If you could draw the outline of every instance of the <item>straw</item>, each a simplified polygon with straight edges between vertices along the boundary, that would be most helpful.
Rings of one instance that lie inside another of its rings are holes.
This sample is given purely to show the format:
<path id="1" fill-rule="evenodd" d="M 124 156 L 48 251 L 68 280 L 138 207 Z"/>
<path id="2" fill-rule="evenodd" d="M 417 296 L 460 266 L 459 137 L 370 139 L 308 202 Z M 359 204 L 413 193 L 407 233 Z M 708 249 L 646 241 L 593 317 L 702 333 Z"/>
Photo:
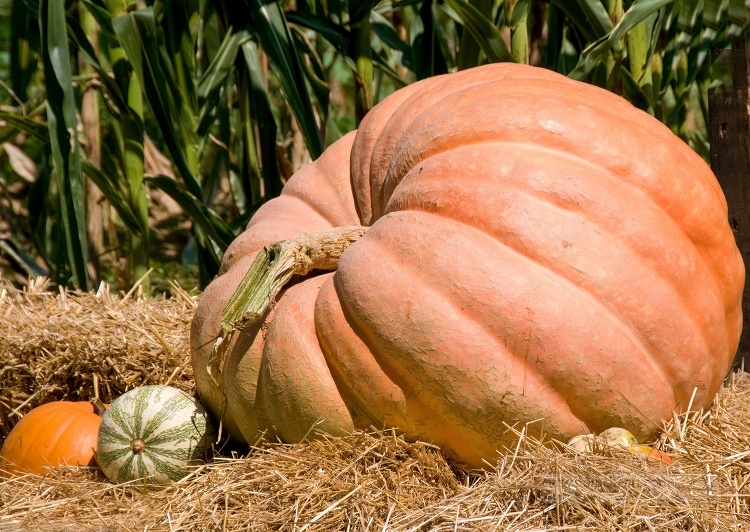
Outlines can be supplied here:
<path id="1" fill-rule="evenodd" d="M 518 442 L 493 460 L 485 471 L 470 471 L 446 460 L 433 444 L 411 441 L 393 431 L 373 431 L 335 438 L 313 431 L 318 440 L 297 444 L 265 444 L 240 454 L 225 451 L 183 481 L 165 488 L 147 489 L 140 484 L 114 485 L 92 469 L 56 468 L 43 477 L 30 475 L 0 481 L 0 530 L 109 530 L 291 530 L 297 531 L 360 530 L 522 530 L 661 531 L 750 530 L 750 376 L 738 372 L 729 379 L 709 410 L 680 414 L 665 425 L 656 446 L 673 457 L 670 467 L 615 448 L 597 448 L 595 453 L 580 453 L 562 445 L 533 438 L 523 426 L 514 428 Z M 56 399 L 86 399 L 94 395 L 95 385 L 105 403 L 133 386 L 167 382 L 193 394 L 188 348 L 189 326 L 196 300 L 173 285 L 173 297 L 148 300 L 139 297 L 119 298 L 102 288 L 96 293 L 48 292 L 46 283 L 37 281 L 20 291 L 4 284 L 5 295 L 0 303 L 0 378 L 0 419 L 3 436 L 33 406 Z"/>

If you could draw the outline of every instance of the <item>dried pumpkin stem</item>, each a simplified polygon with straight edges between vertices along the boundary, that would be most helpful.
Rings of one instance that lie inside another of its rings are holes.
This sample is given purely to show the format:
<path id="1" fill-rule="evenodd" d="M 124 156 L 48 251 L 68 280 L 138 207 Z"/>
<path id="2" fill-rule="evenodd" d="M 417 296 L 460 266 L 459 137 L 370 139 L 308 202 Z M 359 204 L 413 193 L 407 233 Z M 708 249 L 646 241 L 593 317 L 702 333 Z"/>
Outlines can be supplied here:
<path id="1" fill-rule="evenodd" d="M 235 330 L 247 329 L 260 320 L 266 311 L 275 301 L 279 293 L 294 275 L 305 275 L 313 270 L 333 271 L 337 269 L 339 258 L 345 250 L 365 233 L 367 228 L 362 226 L 345 226 L 322 232 L 306 233 L 294 239 L 281 241 L 266 247 L 259 253 L 225 307 L 221 321 L 222 339 Z"/>
<path id="2" fill-rule="evenodd" d="M 104 405 L 98 397 L 93 397 L 90 401 L 94 409 L 94 413 L 95 413 L 100 416 L 103 416 L 106 410 L 105 406 Z"/>
<path id="3" fill-rule="evenodd" d="M 146 448 L 146 444 L 144 440 L 140 438 L 135 438 L 137 439 L 132 440 L 130 446 L 131 452 L 135 455 L 141 454 Z"/>
<path id="4" fill-rule="evenodd" d="M 365 226 L 344 226 L 321 232 L 307 233 L 293 239 L 281 241 L 266 247 L 258 253 L 250 267 L 235 291 L 228 301 L 222 314 L 221 330 L 212 350 L 214 359 L 218 362 L 218 374 L 210 366 L 206 369 L 217 385 L 221 387 L 223 368 L 226 353 L 231 337 L 236 330 L 246 330 L 259 321 L 271 305 L 275 303 L 277 296 L 294 275 L 305 275 L 313 270 L 333 271 L 337 269 L 339 259 L 344 251 L 367 231 Z"/>

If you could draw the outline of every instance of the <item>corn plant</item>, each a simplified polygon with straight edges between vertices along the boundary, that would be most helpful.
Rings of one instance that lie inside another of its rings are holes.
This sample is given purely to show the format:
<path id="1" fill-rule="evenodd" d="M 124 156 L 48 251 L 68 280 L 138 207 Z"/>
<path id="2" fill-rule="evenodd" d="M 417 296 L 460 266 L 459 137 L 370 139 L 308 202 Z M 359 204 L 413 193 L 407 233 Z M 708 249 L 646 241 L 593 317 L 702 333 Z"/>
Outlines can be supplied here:
<path id="1" fill-rule="evenodd" d="M 50 275 L 57 284 L 88 288 L 108 271 L 120 268 L 124 287 L 143 277 L 163 256 L 155 197 L 169 196 L 191 228 L 181 244 L 184 256 L 198 265 L 199 284 L 206 285 L 217 272 L 224 251 L 259 205 L 279 194 L 287 178 L 305 161 L 319 157 L 325 146 L 359 123 L 369 109 L 393 90 L 421 79 L 490 62 L 513 61 L 541 66 L 614 91 L 666 123 L 706 158 L 708 153 L 705 129 L 708 91 L 724 78 L 711 56 L 745 37 L 749 0 L 295 0 L 182 0 L 0 0 L 0 271 L 10 275 Z"/>
<path id="2" fill-rule="evenodd" d="M 266 17 L 273 22 L 253 37 L 264 42 L 267 53 L 281 64 L 278 79 L 292 99 L 311 154 L 319 155 L 323 148 L 298 58 L 281 10 L 258 3 L 246 11 L 228 4 L 197 2 L 156 2 L 148 6 L 130 6 L 115 0 L 94 0 L 79 3 L 74 10 L 62 0 L 46 0 L 37 4 L 14 2 L 12 18 L 38 21 L 39 45 L 37 52 L 44 62 L 42 91 L 46 100 L 44 116 L 4 111 L 7 135 L 20 131 L 48 145 L 53 158 L 48 170 L 56 177 L 50 191 L 55 209 L 46 211 L 47 236 L 37 247 L 39 261 L 22 260 L 22 246 L 15 246 L 14 256 L 31 274 L 48 269 L 58 283 L 66 284 L 69 278 L 83 289 L 89 286 L 84 180 L 93 181 L 115 213 L 129 241 L 109 243 L 125 247 L 131 271 L 130 282 L 145 274 L 149 265 L 149 228 L 147 187 L 156 187 L 167 193 L 183 207 L 193 221 L 193 237 L 204 284 L 217 271 L 221 254 L 237 232 L 210 205 L 222 176 L 233 170 L 243 215 L 264 200 L 278 194 L 282 185 L 276 167 L 276 128 L 259 65 L 259 49 L 246 28 L 235 30 L 227 21 L 251 23 L 247 16 Z M 71 51 L 83 58 L 88 78 L 84 81 L 95 85 L 106 105 L 93 130 L 102 133 L 103 164 L 92 164 L 90 156 L 83 159 L 78 132 L 82 116 L 76 101 L 84 79 L 75 74 Z M 149 134 L 169 156 L 174 175 L 144 175 L 144 140 Z M 81 11 L 98 26 L 96 47 L 82 26 Z M 29 85 L 21 67 L 11 81 L 19 93 Z M 63 257 L 50 251 L 59 242 L 67 243 Z M 243 137 L 239 142 L 229 137 L 234 131 Z M 12 42 L 23 41 L 24 35 L 12 35 Z M 230 161 L 228 146 L 232 145 L 235 160 Z M 213 165 L 200 166 L 200 160 L 213 161 Z M 19 34 L 29 27 L 18 25 Z"/>

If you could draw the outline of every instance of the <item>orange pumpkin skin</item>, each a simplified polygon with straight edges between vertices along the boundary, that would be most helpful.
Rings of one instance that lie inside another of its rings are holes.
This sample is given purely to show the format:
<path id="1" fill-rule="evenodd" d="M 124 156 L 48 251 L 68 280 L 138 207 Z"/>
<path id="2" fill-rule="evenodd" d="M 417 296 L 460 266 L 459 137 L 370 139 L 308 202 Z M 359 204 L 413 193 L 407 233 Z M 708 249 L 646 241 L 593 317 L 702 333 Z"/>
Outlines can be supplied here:
<path id="1" fill-rule="evenodd" d="M 289 397 L 295 398 L 305 423 L 345 407 L 349 418 L 339 428 L 398 427 L 410 436 L 439 444 L 450 456 L 477 467 L 515 440 L 508 426 L 544 418 L 536 427 L 558 440 L 619 425 L 645 441 L 654 435 L 653 420 L 664 420 L 687 408 L 695 389 L 694 409 L 709 405 L 727 373 L 739 343 L 744 266 L 728 224 L 726 201 L 707 164 L 662 124 L 615 95 L 538 68 L 499 63 L 419 82 L 394 93 L 371 111 L 353 138 L 351 133 L 291 179 L 282 196 L 266 204 L 228 251 L 221 275 L 204 293 L 193 323 L 191 341 L 197 388 L 203 399 L 236 438 L 254 442 L 260 433 L 302 434 L 310 427 L 277 413 Z M 261 246 L 310 231 L 356 223 L 371 226 L 366 235 L 343 253 L 336 273 L 290 286 L 264 322 L 280 332 L 270 342 L 260 325 L 233 340 L 221 376 L 210 349 L 219 330 L 221 310 Z M 297 399 L 311 382 L 326 383 L 325 409 Z M 290 355 L 311 360 L 308 380 L 299 375 L 300 360 L 288 372 L 281 361 Z"/>
<path id="2" fill-rule="evenodd" d="M 0 475 L 7 476 L 18 474 L 32 473 L 42 475 L 47 467 L 53 467 L 61 465 L 96 467 L 95 453 L 101 417 L 95 413 L 91 403 L 84 402 L 57 401 L 44 404 L 31 410 L 17 423 L 8 435 L 0 451 Z"/>
<path id="3" fill-rule="evenodd" d="M 257 396 L 258 382 L 264 347 L 264 334 L 257 334 L 264 323 L 258 323 L 254 329 L 234 336 L 230 345 L 223 373 L 219 371 L 220 363 L 211 351 L 217 337 L 222 313 L 226 304 L 258 252 L 265 246 L 284 239 L 293 238 L 306 232 L 360 224 L 354 205 L 349 174 L 349 158 L 355 133 L 346 135 L 328 148 L 319 159 L 298 171 L 286 184 L 280 196 L 269 201 L 258 210 L 249 223 L 247 228 L 230 246 L 224 255 L 220 275 L 204 290 L 191 325 L 191 351 L 196 387 L 202 403 L 215 417 L 222 419 L 222 429 L 226 431 L 237 441 L 255 443 L 264 430 L 268 437 L 273 437 L 274 425 L 269 419 L 265 402 Z M 331 377 L 310 374 L 306 380 L 312 382 Z M 313 336 L 306 341 L 314 348 L 318 345 Z M 306 331 L 314 331 L 314 327 L 307 326 Z"/>
<path id="4" fill-rule="evenodd" d="M 672 464 L 671 457 L 666 453 L 647 445 L 637 445 L 639 446 L 631 447 L 628 449 L 630 453 L 645 457 L 648 461 L 659 462 L 666 465 Z"/>

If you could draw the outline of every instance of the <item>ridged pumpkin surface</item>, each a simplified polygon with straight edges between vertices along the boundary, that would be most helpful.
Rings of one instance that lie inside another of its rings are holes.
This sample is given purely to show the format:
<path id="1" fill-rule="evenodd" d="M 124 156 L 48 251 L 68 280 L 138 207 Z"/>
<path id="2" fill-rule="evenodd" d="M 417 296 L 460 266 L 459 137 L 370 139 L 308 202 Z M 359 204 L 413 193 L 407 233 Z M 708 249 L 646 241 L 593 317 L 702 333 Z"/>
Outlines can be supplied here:
<path id="1" fill-rule="evenodd" d="M 543 418 L 545 435 L 562 439 L 615 426 L 625 427 L 643 441 L 656 429 L 652 423 L 687 408 L 695 389 L 694 409 L 710 404 L 729 369 L 739 340 L 744 267 L 727 220 L 726 201 L 708 166 L 666 127 L 617 96 L 545 70 L 510 64 L 496 64 L 425 80 L 394 93 L 370 112 L 357 132 L 341 140 L 290 180 L 282 195 L 264 206 L 228 251 L 221 276 L 205 291 L 192 326 L 193 361 L 199 394 L 238 439 L 254 442 L 259 432 L 274 427 L 283 439 L 298 440 L 316 419 L 325 419 L 328 430 L 396 426 L 412 437 L 436 443 L 456 458 L 477 467 L 514 438 L 507 426 Z M 304 281 L 289 288 L 265 321 L 269 332 L 237 336 L 222 371 L 210 352 L 224 305 L 261 246 L 306 232 L 359 223 L 372 227 L 342 255 L 337 272 Z"/>

